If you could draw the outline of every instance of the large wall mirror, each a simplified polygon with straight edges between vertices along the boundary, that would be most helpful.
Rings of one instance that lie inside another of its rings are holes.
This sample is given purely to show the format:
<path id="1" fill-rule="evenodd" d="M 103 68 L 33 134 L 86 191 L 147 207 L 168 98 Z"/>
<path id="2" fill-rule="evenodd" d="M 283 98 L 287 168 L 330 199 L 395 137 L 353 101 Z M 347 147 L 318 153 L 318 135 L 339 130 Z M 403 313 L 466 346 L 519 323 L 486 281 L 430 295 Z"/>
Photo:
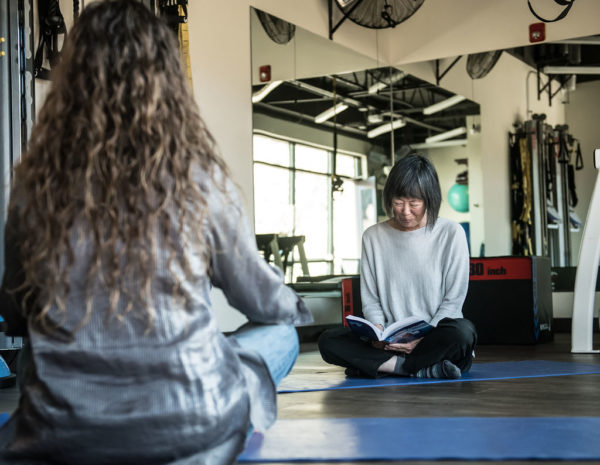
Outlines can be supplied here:
<path id="1" fill-rule="evenodd" d="M 386 217 L 381 205 L 381 191 L 388 172 L 395 161 L 411 151 L 423 153 L 433 161 L 440 178 L 443 200 L 440 215 L 462 223 L 470 240 L 471 254 L 478 256 L 483 242 L 483 207 L 477 200 L 481 187 L 480 107 L 478 103 L 394 67 L 387 66 L 271 16 L 252 10 L 251 15 L 252 40 L 255 231 L 264 242 L 263 250 L 269 255 L 269 242 L 275 235 L 280 238 L 303 237 L 302 247 L 291 250 L 289 267 L 284 264 L 287 281 L 294 281 L 306 275 L 319 276 L 358 273 L 362 233 L 365 228 Z"/>

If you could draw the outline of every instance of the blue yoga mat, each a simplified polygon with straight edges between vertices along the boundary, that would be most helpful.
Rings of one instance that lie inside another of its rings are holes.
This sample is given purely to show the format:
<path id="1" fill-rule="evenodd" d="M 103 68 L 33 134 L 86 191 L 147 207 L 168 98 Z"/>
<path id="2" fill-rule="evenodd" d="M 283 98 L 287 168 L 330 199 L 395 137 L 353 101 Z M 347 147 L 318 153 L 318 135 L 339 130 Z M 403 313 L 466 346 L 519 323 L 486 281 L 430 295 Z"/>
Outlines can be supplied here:
<path id="1" fill-rule="evenodd" d="M 238 462 L 347 461 L 407 460 L 600 460 L 600 418 L 587 417 L 533 418 L 484 418 L 462 417 L 458 418 L 365 418 L 331 419 L 281 420 L 263 435 L 256 433 L 252 436 L 243 454 L 238 458 Z"/>
<path id="2" fill-rule="evenodd" d="M 589 364 L 536 360 L 525 361 L 474 363 L 470 371 L 457 380 L 400 377 L 389 376 L 375 379 L 361 378 L 344 378 L 340 372 L 340 377 L 333 377 L 330 373 L 325 376 L 316 374 L 301 378 L 295 377 L 284 379 L 278 389 L 279 393 L 303 392 L 342 389 L 371 388 L 375 387 L 457 382 L 479 381 L 509 379 L 559 376 L 589 374 L 600 374 L 600 364 Z"/>
<path id="3" fill-rule="evenodd" d="M 10 416 L 10 414 L 5 412 L 1 413 L 0 414 L 0 426 L 4 425 L 8 420 Z"/>

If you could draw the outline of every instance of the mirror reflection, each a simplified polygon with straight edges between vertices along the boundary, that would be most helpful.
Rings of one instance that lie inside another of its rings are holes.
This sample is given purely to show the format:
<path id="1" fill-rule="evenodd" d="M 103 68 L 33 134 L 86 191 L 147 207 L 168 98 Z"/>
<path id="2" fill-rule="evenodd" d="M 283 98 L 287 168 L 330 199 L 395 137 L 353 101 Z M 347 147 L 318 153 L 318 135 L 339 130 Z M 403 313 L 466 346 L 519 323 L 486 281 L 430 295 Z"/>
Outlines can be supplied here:
<path id="1" fill-rule="evenodd" d="M 369 226 L 386 218 L 380 200 L 386 176 L 394 162 L 413 149 L 425 154 L 433 161 L 438 173 L 444 199 L 440 215 L 461 223 L 469 236 L 472 228 L 471 208 L 468 195 L 469 183 L 480 182 L 478 174 L 469 170 L 469 161 L 480 156 L 479 130 L 479 104 L 392 66 L 376 66 L 369 60 L 299 28 L 274 27 L 273 22 L 278 20 L 254 13 L 252 26 L 253 50 L 253 121 L 255 228 L 259 245 L 266 258 L 278 262 L 273 239 L 287 240 L 289 247 L 281 255 L 287 281 L 295 281 L 300 277 L 358 273 L 362 232 Z M 317 68 L 304 53 L 316 54 L 327 57 L 318 75 L 309 75 Z M 470 251 L 477 256 L 482 239 L 478 238 Z M 273 29 L 284 32 L 277 36 Z"/>

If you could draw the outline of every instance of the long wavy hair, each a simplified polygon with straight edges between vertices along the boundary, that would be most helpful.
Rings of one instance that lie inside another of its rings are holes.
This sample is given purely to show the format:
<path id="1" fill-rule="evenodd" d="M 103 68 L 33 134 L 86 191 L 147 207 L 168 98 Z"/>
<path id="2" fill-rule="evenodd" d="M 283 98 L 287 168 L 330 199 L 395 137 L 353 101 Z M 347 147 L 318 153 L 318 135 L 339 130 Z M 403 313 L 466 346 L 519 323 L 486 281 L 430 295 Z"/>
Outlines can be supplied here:
<path id="1" fill-rule="evenodd" d="M 70 290 L 69 273 L 76 259 L 73 237 L 82 237 L 92 251 L 85 280 L 86 310 L 79 325 L 84 325 L 92 313 L 91 296 L 102 287 L 110 302 L 108 314 L 121 318 L 133 309 L 142 309 L 151 328 L 156 313 L 152 305 L 152 280 L 156 272 L 158 245 L 169 250 L 168 266 L 192 273 L 180 241 L 187 237 L 207 258 L 208 245 L 200 232 L 209 212 L 205 196 L 194 181 L 192 171 L 199 168 L 215 178 L 216 168 L 226 174 L 227 170 L 217 152 L 214 140 L 200 116 L 182 69 L 175 35 L 163 21 L 138 2 L 130 0 L 110 0 L 92 4 L 84 10 L 74 26 L 63 49 L 61 62 L 54 73 L 52 87 L 39 114 L 28 149 L 15 171 L 15 192 L 10 204 L 18 213 L 20 251 L 25 279 L 23 288 L 30 290 L 23 312 L 48 333 L 58 325 L 48 314 L 55 307 L 66 317 L 66 301 Z M 181 283 L 175 278 L 173 293 L 181 290 Z"/>

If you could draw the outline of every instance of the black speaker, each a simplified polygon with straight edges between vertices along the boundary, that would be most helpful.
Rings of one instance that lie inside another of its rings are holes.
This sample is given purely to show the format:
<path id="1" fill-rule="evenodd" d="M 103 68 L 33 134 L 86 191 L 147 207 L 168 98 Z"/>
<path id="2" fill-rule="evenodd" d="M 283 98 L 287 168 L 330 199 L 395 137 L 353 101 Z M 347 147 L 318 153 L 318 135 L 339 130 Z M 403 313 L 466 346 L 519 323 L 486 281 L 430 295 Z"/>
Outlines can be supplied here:
<path id="1" fill-rule="evenodd" d="M 473 322 L 478 332 L 478 344 L 533 344 L 552 340 L 552 289 L 550 260 L 546 257 L 507 257 L 470 258 L 470 276 L 468 292 L 463 307 L 463 316 Z"/>

